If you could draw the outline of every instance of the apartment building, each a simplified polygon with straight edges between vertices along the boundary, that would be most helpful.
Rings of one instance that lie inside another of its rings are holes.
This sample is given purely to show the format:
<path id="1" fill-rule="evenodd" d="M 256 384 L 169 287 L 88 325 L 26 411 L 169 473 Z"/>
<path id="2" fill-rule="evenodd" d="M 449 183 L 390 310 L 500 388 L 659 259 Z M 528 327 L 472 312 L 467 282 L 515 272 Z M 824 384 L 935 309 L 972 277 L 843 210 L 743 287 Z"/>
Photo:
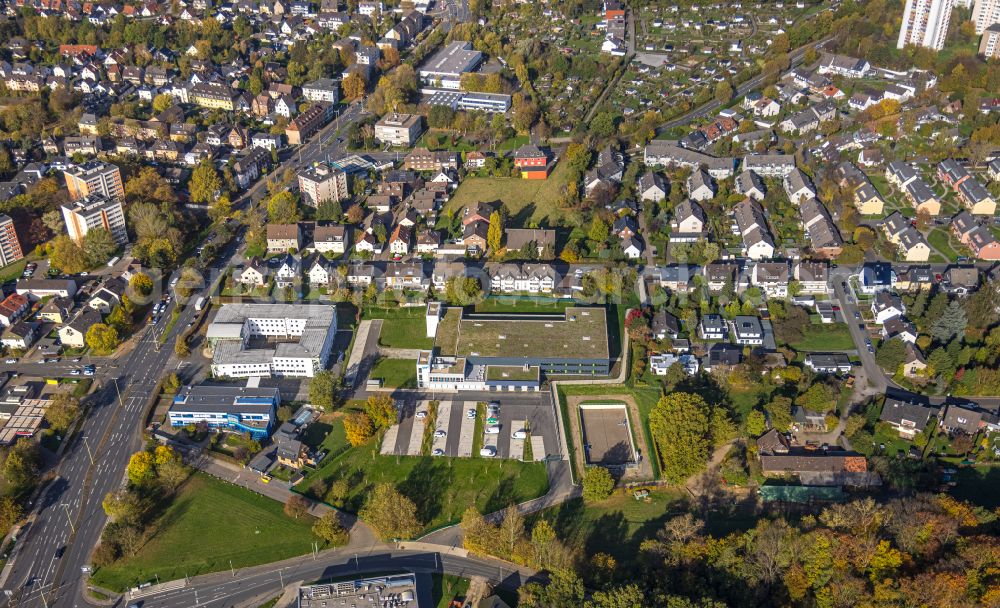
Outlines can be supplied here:
<path id="1" fill-rule="evenodd" d="M 332 119 L 334 111 L 334 105 L 324 101 L 316 102 L 290 122 L 285 133 L 289 145 L 298 145 L 304 142 Z"/>
<path id="2" fill-rule="evenodd" d="M 350 197 L 348 174 L 342 170 L 333 168 L 325 164 L 316 164 L 299 173 L 298 178 L 299 188 L 305 203 L 316 208 L 321 202 L 330 201 L 339 201 Z"/>
<path id="3" fill-rule="evenodd" d="M 96 161 L 70 167 L 64 171 L 64 177 L 71 200 L 75 201 L 94 194 L 104 195 L 104 197 L 120 199 L 124 197 L 124 186 L 119 168 L 113 164 Z"/>
<path id="4" fill-rule="evenodd" d="M 123 245 L 128 243 L 128 239 L 124 211 L 119 198 L 111 198 L 102 194 L 93 194 L 61 206 L 61 210 L 68 234 L 75 242 L 80 243 L 89 231 L 96 228 L 104 228 L 110 232 L 116 243 Z"/>
<path id="5" fill-rule="evenodd" d="M 986 59 L 991 59 L 1000 58 L 1000 23 L 995 23 L 985 29 L 983 33 L 978 51 L 979 55 Z"/>
<path id="6" fill-rule="evenodd" d="M 972 20 L 975 25 L 975 30 L 977 34 L 984 34 L 989 27 L 1000 23 L 1000 0 L 976 0 L 972 15 Z"/>
<path id="7" fill-rule="evenodd" d="M 0 215 L 0 268 L 13 263 L 23 258 L 23 254 L 12 218 L 6 215 Z"/>
<path id="8" fill-rule="evenodd" d="M 955 0 L 906 0 L 901 27 L 897 43 L 897 48 L 901 49 L 908 45 L 922 46 L 935 50 L 941 50 L 944 45 Z"/>

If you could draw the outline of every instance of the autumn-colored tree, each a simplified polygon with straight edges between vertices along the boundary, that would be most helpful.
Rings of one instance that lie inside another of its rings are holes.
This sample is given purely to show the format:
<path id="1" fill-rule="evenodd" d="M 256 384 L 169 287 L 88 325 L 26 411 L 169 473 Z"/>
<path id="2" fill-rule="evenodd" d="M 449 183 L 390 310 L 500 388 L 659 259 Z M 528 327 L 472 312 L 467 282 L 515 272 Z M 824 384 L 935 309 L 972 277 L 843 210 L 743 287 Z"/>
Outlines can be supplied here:
<path id="1" fill-rule="evenodd" d="M 152 481 L 156 477 L 155 463 L 153 455 L 146 451 L 141 451 L 133 454 L 130 459 L 126 469 L 129 480 L 133 485 L 141 487 Z"/>
<path id="2" fill-rule="evenodd" d="M 313 534 L 327 543 L 328 546 L 336 547 L 346 545 L 349 539 L 349 535 L 348 531 L 341 522 L 337 511 L 329 511 L 313 523 L 312 530 Z"/>
<path id="3" fill-rule="evenodd" d="M 117 348 L 120 343 L 119 334 L 115 328 L 103 323 L 96 323 L 88 329 L 85 337 L 86 345 L 97 355 L 109 355 Z"/>
<path id="4" fill-rule="evenodd" d="M 343 422 L 347 438 L 350 444 L 355 447 L 365 444 L 370 440 L 375 431 L 375 427 L 370 418 L 365 412 L 357 412 L 348 415 L 344 418 Z"/>
<path id="5" fill-rule="evenodd" d="M 583 487 L 583 495 L 585 500 L 593 502 L 601 501 L 606 499 L 612 494 L 615 485 L 615 481 L 608 470 L 601 466 L 591 466 L 586 469 L 582 483 Z"/>
<path id="6" fill-rule="evenodd" d="M 206 204 L 213 202 L 217 197 L 223 186 L 222 181 L 218 173 L 210 161 L 204 160 L 193 170 L 189 184 L 189 192 L 192 202 Z"/>
<path id="7" fill-rule="evenodd" d="M 154 286 L 151 278 L 146 274 L 141 272 L 135 274 L 130 278 L 129 283 L 130 288 L 139 296 L 148 297 L 152 292 Z"/>
<path id="8" fill-rule="evenodd" d="M 45 411 L 45 417 L 52 429 L 59 433 L 64 433 L 71 423 L 76 419 L 80 412 L 80 400 L 68 393 L 58 393 L 53 396 L 51 404 Z"/>
<path id="9" fill-rule="evenodd" d="M 306 515 L 311 505 L 310 501 L 304 497 L 298 494 L 292 494 L 286 501 L 284 507 L 284 512 L 287 516 L 297 520 Z"/>
<path id="10" fill-rule="evenodd" d="M 503 231 L 503 223 L 500 212 L 496 210 L 491 213 L 489 220 L 489 224 L 487 234 L 487 242 L 489 249 L 495 254 L 499 252 L 501 247 Z"/>
<path id="11" fill-rule="evenodd" d="M 387 428 L 398 422 L 398 411 L 392 396 L 385 394 L 377 394 L 368 396 L 364 408 L 368 416 L 375 425 L 380 428 Z"/>
<path id="12" fill-rule="evenodd" d="M 371 525 L 383 540 L 390 540 L 394 538 L 408 539 L 417 535 L 423 526 L 417 517 L 417 509 L 413 501 L 401 493 L 393 485 L 383 482 L 375 487 L 359 514 L 361 518 Z"/>
<path id="13" fill-rule="evenodd" d="M 359 99 L 364 96 L 366 85 L 364 80 L 360 75 L 355 72 L 351 72 L 342 82 L 342 88 L 345 99 L 352 101 Z"/>

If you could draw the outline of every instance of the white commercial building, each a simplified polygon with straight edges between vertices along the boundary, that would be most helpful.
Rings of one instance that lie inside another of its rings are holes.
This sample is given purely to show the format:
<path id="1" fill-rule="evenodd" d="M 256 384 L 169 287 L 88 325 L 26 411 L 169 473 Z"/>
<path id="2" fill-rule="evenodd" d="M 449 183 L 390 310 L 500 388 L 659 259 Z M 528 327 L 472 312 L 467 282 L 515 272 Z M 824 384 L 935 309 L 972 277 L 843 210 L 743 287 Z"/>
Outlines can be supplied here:
<path id="1" fill-rule="evenodd" d="M 936 50 L 941 50 L 944 45 L 955 0 L 907 0 L 905 6 L 897 47 L 901 49 L 908 45 L 922 46 Z"/>
<path id="2" fill-rule="evenodd" d="M 207 331 L 207 338 L 213 352 L 212 373 L 217 376 L 238 377 L 271 376 L 312 377 L 327 366 L 337 328 L 335 307 L 322 305 L 260 304 L 227 304 L 222 306 Z"/>
<path id="3" fill-rule="evenodd" d="M 437 52 L 420 67 L 419 76 L 425 85 L 437 88 L 456 90 L 461 88 L 460 80 L 463 73 L 471 72 L 477 68 L 482 60 L 482 52 L 473 49 L 471 42 L 463 41 L 455 41 Z"/>

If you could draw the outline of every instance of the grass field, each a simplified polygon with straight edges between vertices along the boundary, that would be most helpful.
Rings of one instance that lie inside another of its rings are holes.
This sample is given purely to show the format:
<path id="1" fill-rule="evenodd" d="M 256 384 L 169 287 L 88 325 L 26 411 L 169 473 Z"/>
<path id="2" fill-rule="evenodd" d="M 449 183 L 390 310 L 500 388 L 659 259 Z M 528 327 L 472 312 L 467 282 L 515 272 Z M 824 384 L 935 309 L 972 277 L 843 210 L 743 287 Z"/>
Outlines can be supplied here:
<path id="1" fill-rule="evenodd" d="M 961 245 L 954 242 L 950 233 L 945 227 L 938 227 L 931 231 L 927 236 L 928 243 L 946 257 L 949 262 L 954 262 L 961 254 L 955 249 Z"/>
<path id="2" fill-rule="evenodd" d="M 155 532 L 134 558 L 124 558 L 109 566 L 98 569 L 92 578 L 96 584 L 117 591 L 158 578 L 164 581 L 229 569 L 231 560 L 233 568 L 242 568 L 308 553 L 315 538 L 311 532 L 312 517 L 297 521 L 284 516 L 282 504 L 244 489 L 222 482 L 203 474 L 196 474 L 185 483 L 177 496 L 155 524 Z"/>
<path id="3" fill-rule="evenodd" d="M 476 312 L 500 313 L 560 313 L 566 308 L 576 304 L 574 299 L 543 299 L 527 297 L 512 297 L 494 296 L 486 298 L 475 306 Z"/>
<path id="4" fill-rule="evenodd" d="M 823 324 L 819 323 L 807 326 L 803 339 L 789 346 L 798 351 L 813 352 L 836 351 L 851 350 L 856 348 L 851 337 L 849 327 L 843 323 Z"/>
<path id="5" fill-rule="evenodd" d="M 391 359 L 383 358 L 378 361 L 373 368 L 370 377 L 373 379 L 381 379 L 384 387 L 391 388 L 417 388 L 416 367 L 416 359 Z"/>
<path id="6" fill-rule="evenodd" d="M 346 451 L 349 447 L 343 422 L 343 412 L 324 414 L 319 420 L 310 424 L 305 431 L 302 437 L 302 442 L 314 449 L 318 447 L 327 453 L 326 458 L 332 458 Z"/>
<path id="7" fill-rule="evenodd" d="M 558 538 L 572 545 L 580 546 L 588 557 L 598 552 L 608 553 L 616 558 L 620 565 L 631 562 L 639 553 L 639 545 L 645 539 L 654 537 L 668 519 L 683 512 L 685 507 L 685 495 L 682 489 L 671 490 L 657 489 L 651 493 L 649 502 L 635 500 L 631 494 L 626 495 L 618 492 L 606 500 L 598 503 L 585 504 L 582 499 L 574 499 L 542 512 L 542 517 L 555 527 Z"/>
<path id="8" fill-rule="evenodd" d="M 27 257 L 22 259 L 4 267 L 0 268 L 0 283 L 3 283 L 20 278 L 26 266 L 29 261 Z"/>
<path id="9" fill-rule="evenodd" d="M 536 222 L 540 225 L 556 225 L 564 219 L 571 219 L 558 206 L 562 188 L 568 180 L 570 169 L 566 163 L 560 162 L 546 180 L 525 180 L 518 178 L 490 178 L 470 177 L 463 181 L 445 206 L 445 211 L 451 210 L 458 211 L 468 205 L 474 205 L 480 202 L 502 200 L 513 215 L 507 225 L 514 226 L 527 225 L 528 221 Z"/>
<path id="10" fill-rule="evenodd" d="M 542 495 L 549 489 L 544 465 L 540 463 L 524 463 L 497 459 L 384 456 L 379 453 L 381 434 L 367 444 L 349 450 L 338 457 L 325 460 L 320 467 L 299 484 L 298 489 L 304 492 L 315 479 L 330 481 L 343 478 L 349 482 L 350 490 L 344 504 L 346 511 L 357 512 L 362 507 L 370 490 L 378 483 L 391 483 L 416 503 L 419 517 L 428 530 L 459 521 L 464 510 L 472 504 L 484 514 Z"/>
<path id="11" fill-rule="evenodd" d="M 371 308 L 364 311 L 364 319 L 383 319 L 379 337 L 379 344 L 386 347 L 395 348 L 429 349 L 433 344 L 433 339 L 426 337 L 425 309 L 421 307 L 387 309 Z"/>

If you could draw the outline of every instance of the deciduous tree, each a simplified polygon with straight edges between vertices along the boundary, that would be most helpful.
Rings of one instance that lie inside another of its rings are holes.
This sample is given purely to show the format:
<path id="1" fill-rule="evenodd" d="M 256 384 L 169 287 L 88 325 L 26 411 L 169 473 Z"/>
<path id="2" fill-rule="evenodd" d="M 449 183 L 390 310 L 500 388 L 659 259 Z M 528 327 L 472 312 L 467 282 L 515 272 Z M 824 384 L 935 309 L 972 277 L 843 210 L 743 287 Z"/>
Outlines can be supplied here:
<path id="1" fill-rule="evenodd" d="M 608 470 L 601 466 L 589 466 L 585 472 L 582 484 L 583 486 L 583 495 L 586 501 L 596 502 L 604 500 L 611 496 L 615 485 L 615 481 Z"/>
<path id="2" fill-rule="evenodd" d="M 349 539 L 349 534 L 347 530 L 341 522 L 337 511 L 329 511 L 315 521 L 312 527 L 313 534 L 324 541 L 330 546 L 336 547 L 346 545 Z"/>
<path id="3" fill-rule="evenodd" d="M 375 487 L 359 514 L 363 520 L 372 526 L 383 540 L 389 540 L 394 538 L 407 539 L 416 536 L 423 526 L 418 519 L 416 507 L 412 500 L 405 496 L 390 484 L 382 483 Z"/>
<path id="4" fill-rule="evenodd" d="M 388 428 L 397 422 L 398 418 L 398 413 L 394 401 L 390 395 L 382 394 L 370 395 L 367 399 L 364 408 L 372 422 L 379 428 Z"/>

